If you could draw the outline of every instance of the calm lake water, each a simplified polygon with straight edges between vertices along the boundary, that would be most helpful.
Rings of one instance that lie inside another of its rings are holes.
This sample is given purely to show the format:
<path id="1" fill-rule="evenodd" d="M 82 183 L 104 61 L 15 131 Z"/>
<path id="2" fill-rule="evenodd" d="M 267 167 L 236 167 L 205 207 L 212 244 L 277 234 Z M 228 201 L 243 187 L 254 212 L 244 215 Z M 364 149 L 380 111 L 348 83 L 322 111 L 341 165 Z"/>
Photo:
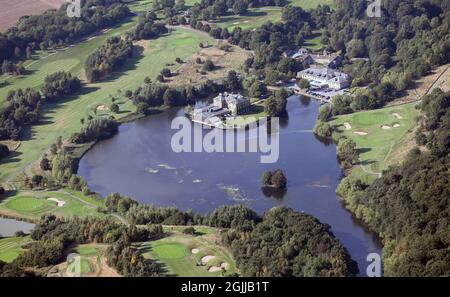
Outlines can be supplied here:
<path id="1" fill-rule="evenodd" d="M 26 233 L 28 233 L 33 229 L 35 225 L 31 223 L 16 220 L 12 219 L 0 218 L 0 235 L 5 237 L 8 236 L 13 236 L 16 231 L 22 231 Z"/>
<path id="2" fill-rule="evenodd" d="M 201 213 L 209 212 L 222 205 L 242 203 L 261 213 L 281 204 L 312 215 L 331 226 L 333 232 L 358 263 L 361 272 L 364 276 L 367 267 L 366 256 L 372 252 L 381 253 L 381 245 L 376 236 L 355 220 L 345 208 L 335 193 L 341 174 L 336 157 L 336 149 L 334 144 L 327 145 L 319 141 L 311 131 L 317 118 L 319 103 L 292 95 L 287 102 L 288 117 L 280 123 L 280 151 L 279 160 L 272 164 L 261 164 L 259 153 L 174 153 L 171 148 L 171 139 L 176 130 L 171 130 L 171 122 L 173 118 L 184 114 L 184 109 L 172 109 L 163 113 L 120 126 L 118 135 L 94 146 L 81 160 L 78 173 L 86 179 L 92 190 L 104 195 L 116 192 L 135 198 L 141 202 L 162 206 L 173 206 L 183 210 L 191 209 Z M 265 170 L 283 169 L 288 179 L 288 188 L 286 193 L 271 194 L 261 190 L 260 177 Z"/>

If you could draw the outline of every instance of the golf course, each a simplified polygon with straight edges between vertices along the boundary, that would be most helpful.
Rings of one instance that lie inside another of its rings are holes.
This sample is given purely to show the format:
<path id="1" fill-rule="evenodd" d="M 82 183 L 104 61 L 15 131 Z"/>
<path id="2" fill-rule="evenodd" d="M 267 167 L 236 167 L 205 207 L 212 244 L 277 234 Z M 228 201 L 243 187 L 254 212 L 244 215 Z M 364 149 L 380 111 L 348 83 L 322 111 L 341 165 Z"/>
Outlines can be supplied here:
<path id="1" fill-rule="evenodd" d="M 164 229 L 168 234 L 165 238 L 139 244 L 138 246 L 145 258 L 154 259 L 160 264 L 166 275 L 192 277 L 202 277 L 227 275 L 231 275 L 237 272 L 235 264 L 229 252 L 223 247 L 218 244 L 220 237 L 218 229 L 203 226 L 199 227 L 195 227 L 196 233 L 193 235 L 184 235 L 181 230 L 187 227 L 179 227 L 165 226 Z"/>
<path id="2" fill-rule="evenodd" d="M 62 190 L 60 191 L 20 191 L 14 195 L 6 198 L 0 201 L 0 212 L 11 217 L 22 218 L 33 221 L 37 221 L 42 215 L 51 214 L 58 216 L 70 217 L 74 216 L 83 217 L 91 216 L 98 217 L 106 216 L 97 211 L 97 208 L 104 206 L 104 202 L 77 192 L 68 190 Z"/>
<path id="3" fill-rule="evenodd" d="M 27 237 L 11 237 L 0 239 L 0 261 L 8 262 L 12 262 L 23 250 L 23 246 L 31 242 L 32 241 L 29 236 L 25 236 Z"/>
<path id="4" fill-rule="evenodd" d="M 4 182 L 11 179 L 24 170 L 24 167 L 36 160 L 55 142 L 58 136 L 66 138 L 81 128 L 80 120 L 93 113 L 97 107 L 103 105 L 108 107 L 111 103 L 111 95 L 120 99 L 116 101 L 120 106 L 119 118 L 135 110 L 132 103 L 124 99 L 123 91 L 132 90 L 143 84 L 143 79 L 148 76 L 153 80 L 167 63 L 173 63 L 177 57 L 185 59 L 197 51 L 199 42 L 206 44 L 215 42 L 204 34 L 189 30 L 178 29 L 168 35 L 155 40 L 142 42 L 136 46 L 136 54 L 131 62 L 121 69 L 120 73 L 115 74 L 107 80 L 97 83 L 87 84 L 82 91 L 81 95 L 68 98 L 62 102 L 46 105 L 39 124 L 26 128 L 24 139 L 19 147 L 14 153 L 15 157 L 1 163 L 0 181 Z M 60 60 L 74 59 L 78 57 L 77 62 L 72 63 L 74 73 L 80 75 L 83 58 L 98 46 L 96 38 L 86 43 L 78 44 L 68 50 L 54 55 L 50 61 L 45 59 L 39 64 L 34 64 L 33 67 L 38 67 L 34 73 L 23 78 L 23 84 L 28 86 L 30 81 L 35 81 L 36 88 L 43 82 L 45 75 L 58 69 L 48 70 L 48 63 L 57 66 Z M 123 32 L 132 24 L 128 23 L 108 33 L 108 37 Z M 16 87 L 16 82 L 11 82 L 12 86 Z M 0 98 L 4 98 L 4 94 L 0 93 Z M 7 92 L 3 87 L 0 92 Z M 96 43 L 91 47 L 90 42 Z M 47 70 L 41 71 L 42 67 Z M 172 66 L 173 70 L 176 66 Z"/>
<path id="5" fill-rule="evenodd" d="M 337 132 L 353 140 L 356 144 L 359 151 L 360 165 L 355 168 L 352 173 L 362 177 L 372 179 L 378 176 L 384 169 L 402 159 L 402 157 L 414 143 L 413 130 L 415 126 L 415 120 L 419 113 L 415 108 L 416 102 L 402 105 L 367 111 L 357 112 L 352 114 L 337 116 L 331 123 Z"/>

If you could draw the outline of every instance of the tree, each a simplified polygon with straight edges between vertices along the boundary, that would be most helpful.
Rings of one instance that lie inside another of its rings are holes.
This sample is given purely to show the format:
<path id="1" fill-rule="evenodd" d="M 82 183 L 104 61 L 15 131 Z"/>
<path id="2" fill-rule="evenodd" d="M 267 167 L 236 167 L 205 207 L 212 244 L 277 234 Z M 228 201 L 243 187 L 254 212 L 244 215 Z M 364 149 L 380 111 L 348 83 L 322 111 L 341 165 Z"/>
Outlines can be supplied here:
<path id="1" fill-rule="evenodd" d="M 4 194 L 5 193 L 5 189 L 1 186 L 0 187 L 0 196 Z"/>
<path id="2" fill-rule="evenodd" d="M 9 148 L 5 145 L 0 143 L 0 160 L 8 156 L 10 151 L 9 152 Z"/>
<path id="3" fill-rule="evenodd" d="M 261 182 L 263 186 L 270 186 L 271 184 L 272 172 L 270 171 L 265 171 L 261 177 Z"/>
<path id="4" fill-rule="evenodd" d="M 250 87 L 248 91 L 250 97 L 259 98 L 263 96 L 267 93 L 267 89 L 266 85 L 258 80 L 255 80 Z"/>
<path id="5" fill-rule="evenodd" d="M 359 159 L 358 152 L 356 148 L 356 144 L 353 140 L 344 138 L 339 141 L 337 147 L 337 154 L 338 158 L 341 163 L 342 167 L 346 169 L 350 168 L 353 165 L 357 163 Z"/>
<path id="6" fill-rule="evenodd" d="M 235 0 L 235 1 L 232 8 L 233 12 L 238 15 L 243 15 L 247 13 L 248 9 L 248 3 L 244 0 Z"/>
<path id="7" fill-rule="evenodd" d="M 144 102 L 140 102 L 137 106 L 137 112 L 141 114 L 147 114 L 149 109 L 149 105 L 148 104 Z"/>
<path id="8" fill-rule="evenodd" d="M 235 92 L 236 92 L 242 89 L 242 83 L 237 74 L 236 71 L 232 70 L 228 72 L 226 82 L 226 86 L 230 91 Z"/>
<path id="9" fill-rule="evenodd" d="M 40 166 L 41 170 L 46 171 L 51 170 L 51 164 L 49 160 L 47 159 L 49 158 L 43 157 L 40 162 Z"/>
<path id="10" fill-rule="evenodd" d="M 161 71 L 161 75 L 164 77 L 171 77 L 172 73 L 171 73 L 170 69 L 166 68 L 163 68 Z"/>
<path id="11" fill-rule="evenodd" d="M 146 78 L 145 76 L 144 83 L 147 84 L 151 84 L 152 81 L 151 80 L 148 76 Z"/>
<path id="12" fill-rule="evenodd" d="M 310 84 L 308 80 L 304 79 L 300 79 L 299 83 L 299 87 L 302 89 L 308 89 L 310 88 Z"/>
<path id="13" fill-rule="evenodd" d="M 280 189 L 285 189 L 287 185 L 287 179 L 284 173 L 280 168 L 272 173 L 271 179 L 271 183 L 273 187 Z"/>
<path id="14" fill-rule="evenodd" d="M 195 228 L 191 227 L 186 227 L 188 228 L 184 228 L 182 232 L 184 234 L 191 235 L 195 235 L 196 233 L 196 232 Z"/>
<path id="15" fill-rule="evenodd" d="M 209 59 L 205 61 L 202 67 L 203 70 L 206 71 L 212 71 L 216 68 L 215 67 L 214 63 L 210 60 Z"/>
<path id="16" fill-rule="evenodd" d="M 175 89 L 169 88 L 165 91 L 163 98 L 165 106 L 166 105 L 172 107 L 177 105 L 178 101 L 179 94 Z"/>
<path id="17" fill-rule="evenodd" d="M 111 103 L 110 110 L 111 112 L 115 113 L 119 113 L 120 109 L 119 105 L 115 103 L 113 103 L 112 105 Z"/>

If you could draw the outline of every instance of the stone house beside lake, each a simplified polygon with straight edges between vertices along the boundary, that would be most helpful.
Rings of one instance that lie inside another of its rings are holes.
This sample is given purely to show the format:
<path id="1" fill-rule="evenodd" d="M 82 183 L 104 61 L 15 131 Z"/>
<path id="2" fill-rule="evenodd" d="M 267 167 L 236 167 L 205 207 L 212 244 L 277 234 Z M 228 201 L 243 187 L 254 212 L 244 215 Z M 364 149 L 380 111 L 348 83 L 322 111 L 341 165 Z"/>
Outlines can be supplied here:
<path id="1" fill-rule="evenodd" d="M 233 116 L 235 116 L 243 113 L 249 111 L 251 104 L 249 99 L 239 94 L 232 94 L 225 92 L 226 93 L 221 93 L 216 97 L 214 98 L 213 102 L 213 106 L 224 109 L 228 109 Z"/>

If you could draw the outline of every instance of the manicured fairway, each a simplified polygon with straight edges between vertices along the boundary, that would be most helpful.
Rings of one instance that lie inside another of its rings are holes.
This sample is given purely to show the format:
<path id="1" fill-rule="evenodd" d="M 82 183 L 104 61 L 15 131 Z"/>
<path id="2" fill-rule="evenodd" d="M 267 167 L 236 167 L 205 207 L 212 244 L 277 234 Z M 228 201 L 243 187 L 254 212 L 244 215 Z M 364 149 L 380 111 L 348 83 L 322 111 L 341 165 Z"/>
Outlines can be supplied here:
<path id="1" fill-rule="evenodd" d="M 8 263 L 13 261 L 23 250 L 22 246 L 32 241 L 29 236 L 25 236 L 27 237 L 11 237 L 0 239 L 0 260 Z"/>
<path id="2" fill-rule="evenodd" d="M 219 276 L 224 275 L 220 266 L 226 267 L 225 275 L 236 273 L 236 266 L 230 254 L 225 248 L 214 243 L 218 240 L 219 230 L 213 228 L 205 227 L 208 231 L 204 230 L 206 235 L 191 236 L 182 234 L 171 227 L 167 227 L 173 232 L 167 237 L 154 241 L 144 243 L 139 245 L 139 249 L 143 252 L 144 257 L 155 259 L 161 264 L 163 269 L 167 275 L 186 276 L 202 277 L 207 276 Z"/>
<path id="3" fill-rule="evenodd" d="M 134 109 L 132 103 L 122 98 L 125 90 L 132 90 L 143 84 L 143 80 L 147 76 L 154 80 L 161 70 L 168 63 L 173 63 L 178 56 L 184 60 L 199 49 L 198 45 L 201 41 L 205 44 L 215 42 L 206 35 L 187 30 L 180 29 L 173 31 L 170 35 L 146 42 L 141 56 L 131 61 L 120 71 L 104 82 L 89 84 L 82 95 L 70 98 L 60 103 L 44 107 L 44 114 L 40 124 L 33 126 L 26 131 L 24 140 L 13 158 L 3 160 L 0 164 L 0 182 L 7 180 L 23 171 L 24 167 L 39 158 L 59 136 L 66 138 L 81 128 L 80 119 L 88 116 L 96 106 L 103 104 L 107 106 L 111 104 L 110 95 L 120 98 L 119 102 L 121 113 L 115 117 L 123 116 Z"/>
<path id="4" fill-rule="evenodd" d="M 395 161 L 395 155 L 399 153 L 399 149 L 406 146 L 412 130 L 416 124 L 415 119 L 419 113 L 414 107 L 416 103 L 397 106 L 339 116 L 331 123 L 341 133 L 347 137 L 355 141 L 360 152 L 360 159 L 364 168 L 360 173 L 369 172 L 378 173 L 385 169 Z M 344 123 L 348 123 L 352 128 L 346 129 Z M 361 133 L 367 133 L 367 135 L 361 135 Z"/>
<path id="5" fill-rule="evenodd" d="M 187 248 L 184 246 L 180 244 L 176 243 L 169 243 L 171 244 L 166 244 L 154 245 L 153 248 L 153 252 L 155 256 L 161 259 L 179 259 L 185 257 L 187 253 Z"/>

